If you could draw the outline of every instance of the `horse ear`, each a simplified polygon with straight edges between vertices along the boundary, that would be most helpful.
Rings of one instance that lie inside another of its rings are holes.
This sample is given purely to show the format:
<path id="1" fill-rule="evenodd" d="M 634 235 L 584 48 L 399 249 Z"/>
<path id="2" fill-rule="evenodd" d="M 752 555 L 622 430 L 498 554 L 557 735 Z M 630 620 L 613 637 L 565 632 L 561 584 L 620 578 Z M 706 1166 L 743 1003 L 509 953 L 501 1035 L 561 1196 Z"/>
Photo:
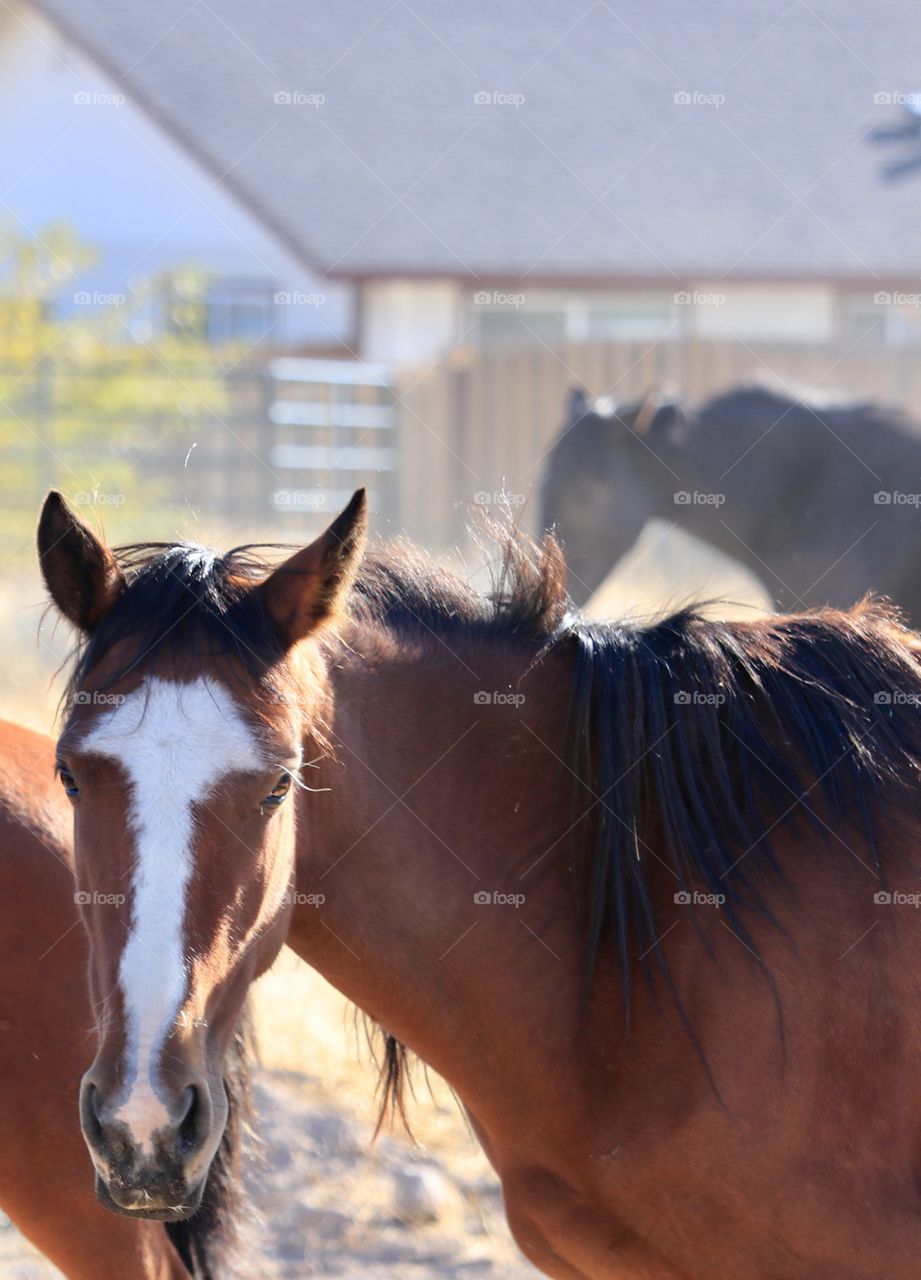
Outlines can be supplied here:
<path id="1" fill-rule="evenodd" d="M 680 404 L 672 401 L 666 401 L 658 407 L 649 429 L 652 438 L 664 439 L 673 444 L 677 444 L 684 439 L 688 429 L 688 420 L 684 410 Z"/>
<path id="2" fill-rule="evenodd" d="M 255 589 L 268 613 L 287 643 L 292 645 L 308 635 L 342 608 L 356 576 L 367 538 L 367 504 L 365 490 L 359 489 L 342 512 L 319 538 L 278 567 Z"/>
<path id="3" fill-rule="evenodd" d="M 566 418 L 569 425 L 573 425 L 586 415 L 589 411 L 588 400 L 584 390 L 580 385 L 570 389 L 567 399 Z"/>
<path id="4" fill-rule="evenodd" d="M 46 497 L 39 520 L 37 539 L 40 564 L 44 580 L 52 600 L 61 613 L 84 632 L 91 632 L 112 607 L 124 589 L 125 579 L 111 551 L 73 511 L 59 491 L 51 490 Z"/>
<path id="5" fill-rule="evenodd" d="M 688 424 L 682 407 L 674 401 L 658 397 L 651 393 L 646 398 L 637 414 L 633 427 L 635 433 L 650 441 L 663 440 L 675 443 L 681 439 L 685 433 Z"/>

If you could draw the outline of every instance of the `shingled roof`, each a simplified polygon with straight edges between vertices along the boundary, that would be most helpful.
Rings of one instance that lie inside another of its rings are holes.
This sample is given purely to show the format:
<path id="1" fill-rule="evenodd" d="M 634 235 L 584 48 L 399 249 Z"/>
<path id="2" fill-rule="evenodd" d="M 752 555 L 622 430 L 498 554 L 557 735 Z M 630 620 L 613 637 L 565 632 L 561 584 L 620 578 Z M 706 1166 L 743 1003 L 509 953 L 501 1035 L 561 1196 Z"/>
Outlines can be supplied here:
<path id="1" fill-rule="evenodd" d="M 624 282 L 697 277 L 903 279 L 921 267 L 921 117 L 913 113 L 911 95 L 921 95 L 917 0 L 702 0 L 692 7 L 679 0 L 500 0 L 116 0 L 38 0 L 38 8 L 253 211 L 302 261 L 333 276 L 422 275 Z"/>

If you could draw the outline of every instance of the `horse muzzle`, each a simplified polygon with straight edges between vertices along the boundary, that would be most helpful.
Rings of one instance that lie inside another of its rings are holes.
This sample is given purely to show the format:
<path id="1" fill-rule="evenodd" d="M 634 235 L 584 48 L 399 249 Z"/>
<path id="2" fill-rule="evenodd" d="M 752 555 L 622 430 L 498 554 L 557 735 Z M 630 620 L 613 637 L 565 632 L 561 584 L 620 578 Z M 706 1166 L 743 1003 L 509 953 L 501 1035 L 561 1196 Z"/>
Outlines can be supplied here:
<path id="1" fill-rule="evenodd" d="M 227 1116 L 226 1099 L 222 1094 L 215 1108 L 208 1084 L 199 1077 L 170 1092 L 167 1118 L 153 1130 L 135 1132 L 122 1107 L 109 1103 L 89 1072 L 81 1087 L 80 1110 L 82 1131 L 96 1170 L 96 1194 L 101 1204 L 113 1211 L 128 1216 L 169 1221 L 188 1217 L 199 1208 L 213 1155 L 218 1148 Z"/>

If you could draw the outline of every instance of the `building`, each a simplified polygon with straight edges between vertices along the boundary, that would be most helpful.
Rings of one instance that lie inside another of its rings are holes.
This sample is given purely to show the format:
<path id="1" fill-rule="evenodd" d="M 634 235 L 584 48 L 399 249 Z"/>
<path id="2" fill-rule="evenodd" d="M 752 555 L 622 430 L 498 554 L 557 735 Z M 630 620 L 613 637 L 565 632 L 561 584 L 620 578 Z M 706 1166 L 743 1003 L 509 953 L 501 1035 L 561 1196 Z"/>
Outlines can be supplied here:
<path id="1" fill-rule="evenodd" d="M 552 0 L 458 5 L 442 0 L 348 0 L 256 6 L 246 0 L 9 0 L 0 17 L 0 208 L 34 230 L 62 216 L 102 250 L 100 263 L 78 288 L 88 302 L 122 295 L 134 276 L 193 261 L 212 273 L 208 328 L 215 338 L 240 337 L 285 349 L 353 352 L 363 359 L 409 365 L 431 361 L 456 344 L 696 336 L 895 348 L 921 342 L 921 83 L 915 50 L 918 13 L 909 0 L 708 2 L 691 14 L 675 0 L 560 5 Z"/>

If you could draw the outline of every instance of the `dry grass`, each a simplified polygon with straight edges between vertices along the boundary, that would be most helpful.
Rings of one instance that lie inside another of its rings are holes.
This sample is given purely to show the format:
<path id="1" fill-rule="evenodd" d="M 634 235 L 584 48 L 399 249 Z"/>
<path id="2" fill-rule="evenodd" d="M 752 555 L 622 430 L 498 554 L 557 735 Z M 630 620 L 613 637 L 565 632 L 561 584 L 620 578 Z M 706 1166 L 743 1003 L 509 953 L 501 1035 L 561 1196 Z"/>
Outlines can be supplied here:
<path id="1" fill-rule="evenodd" d="M 360 1021 L 356 1025 L 355 1008 L 330 985 L 286 948 L 268 974 L 256 984 L 254 1002 L 261 1061 L 270 1068 L 309 1076 L 311 1099 L 348 1114 L 370 1143 L 377 1119 L 376 1067 Z M 419 1068 L 415 1072 L 415 1098 L 408 1113 L 416 1143 L 435 1156 L 451 1156 L 452 1171 L 464 1179 L 487 1173 L 488 1166 L 450 1089 L 436 1073 Z M 411 1146 L 411 1141 L 398 1123 L 385 1131 L 392 1140 Z"/>

